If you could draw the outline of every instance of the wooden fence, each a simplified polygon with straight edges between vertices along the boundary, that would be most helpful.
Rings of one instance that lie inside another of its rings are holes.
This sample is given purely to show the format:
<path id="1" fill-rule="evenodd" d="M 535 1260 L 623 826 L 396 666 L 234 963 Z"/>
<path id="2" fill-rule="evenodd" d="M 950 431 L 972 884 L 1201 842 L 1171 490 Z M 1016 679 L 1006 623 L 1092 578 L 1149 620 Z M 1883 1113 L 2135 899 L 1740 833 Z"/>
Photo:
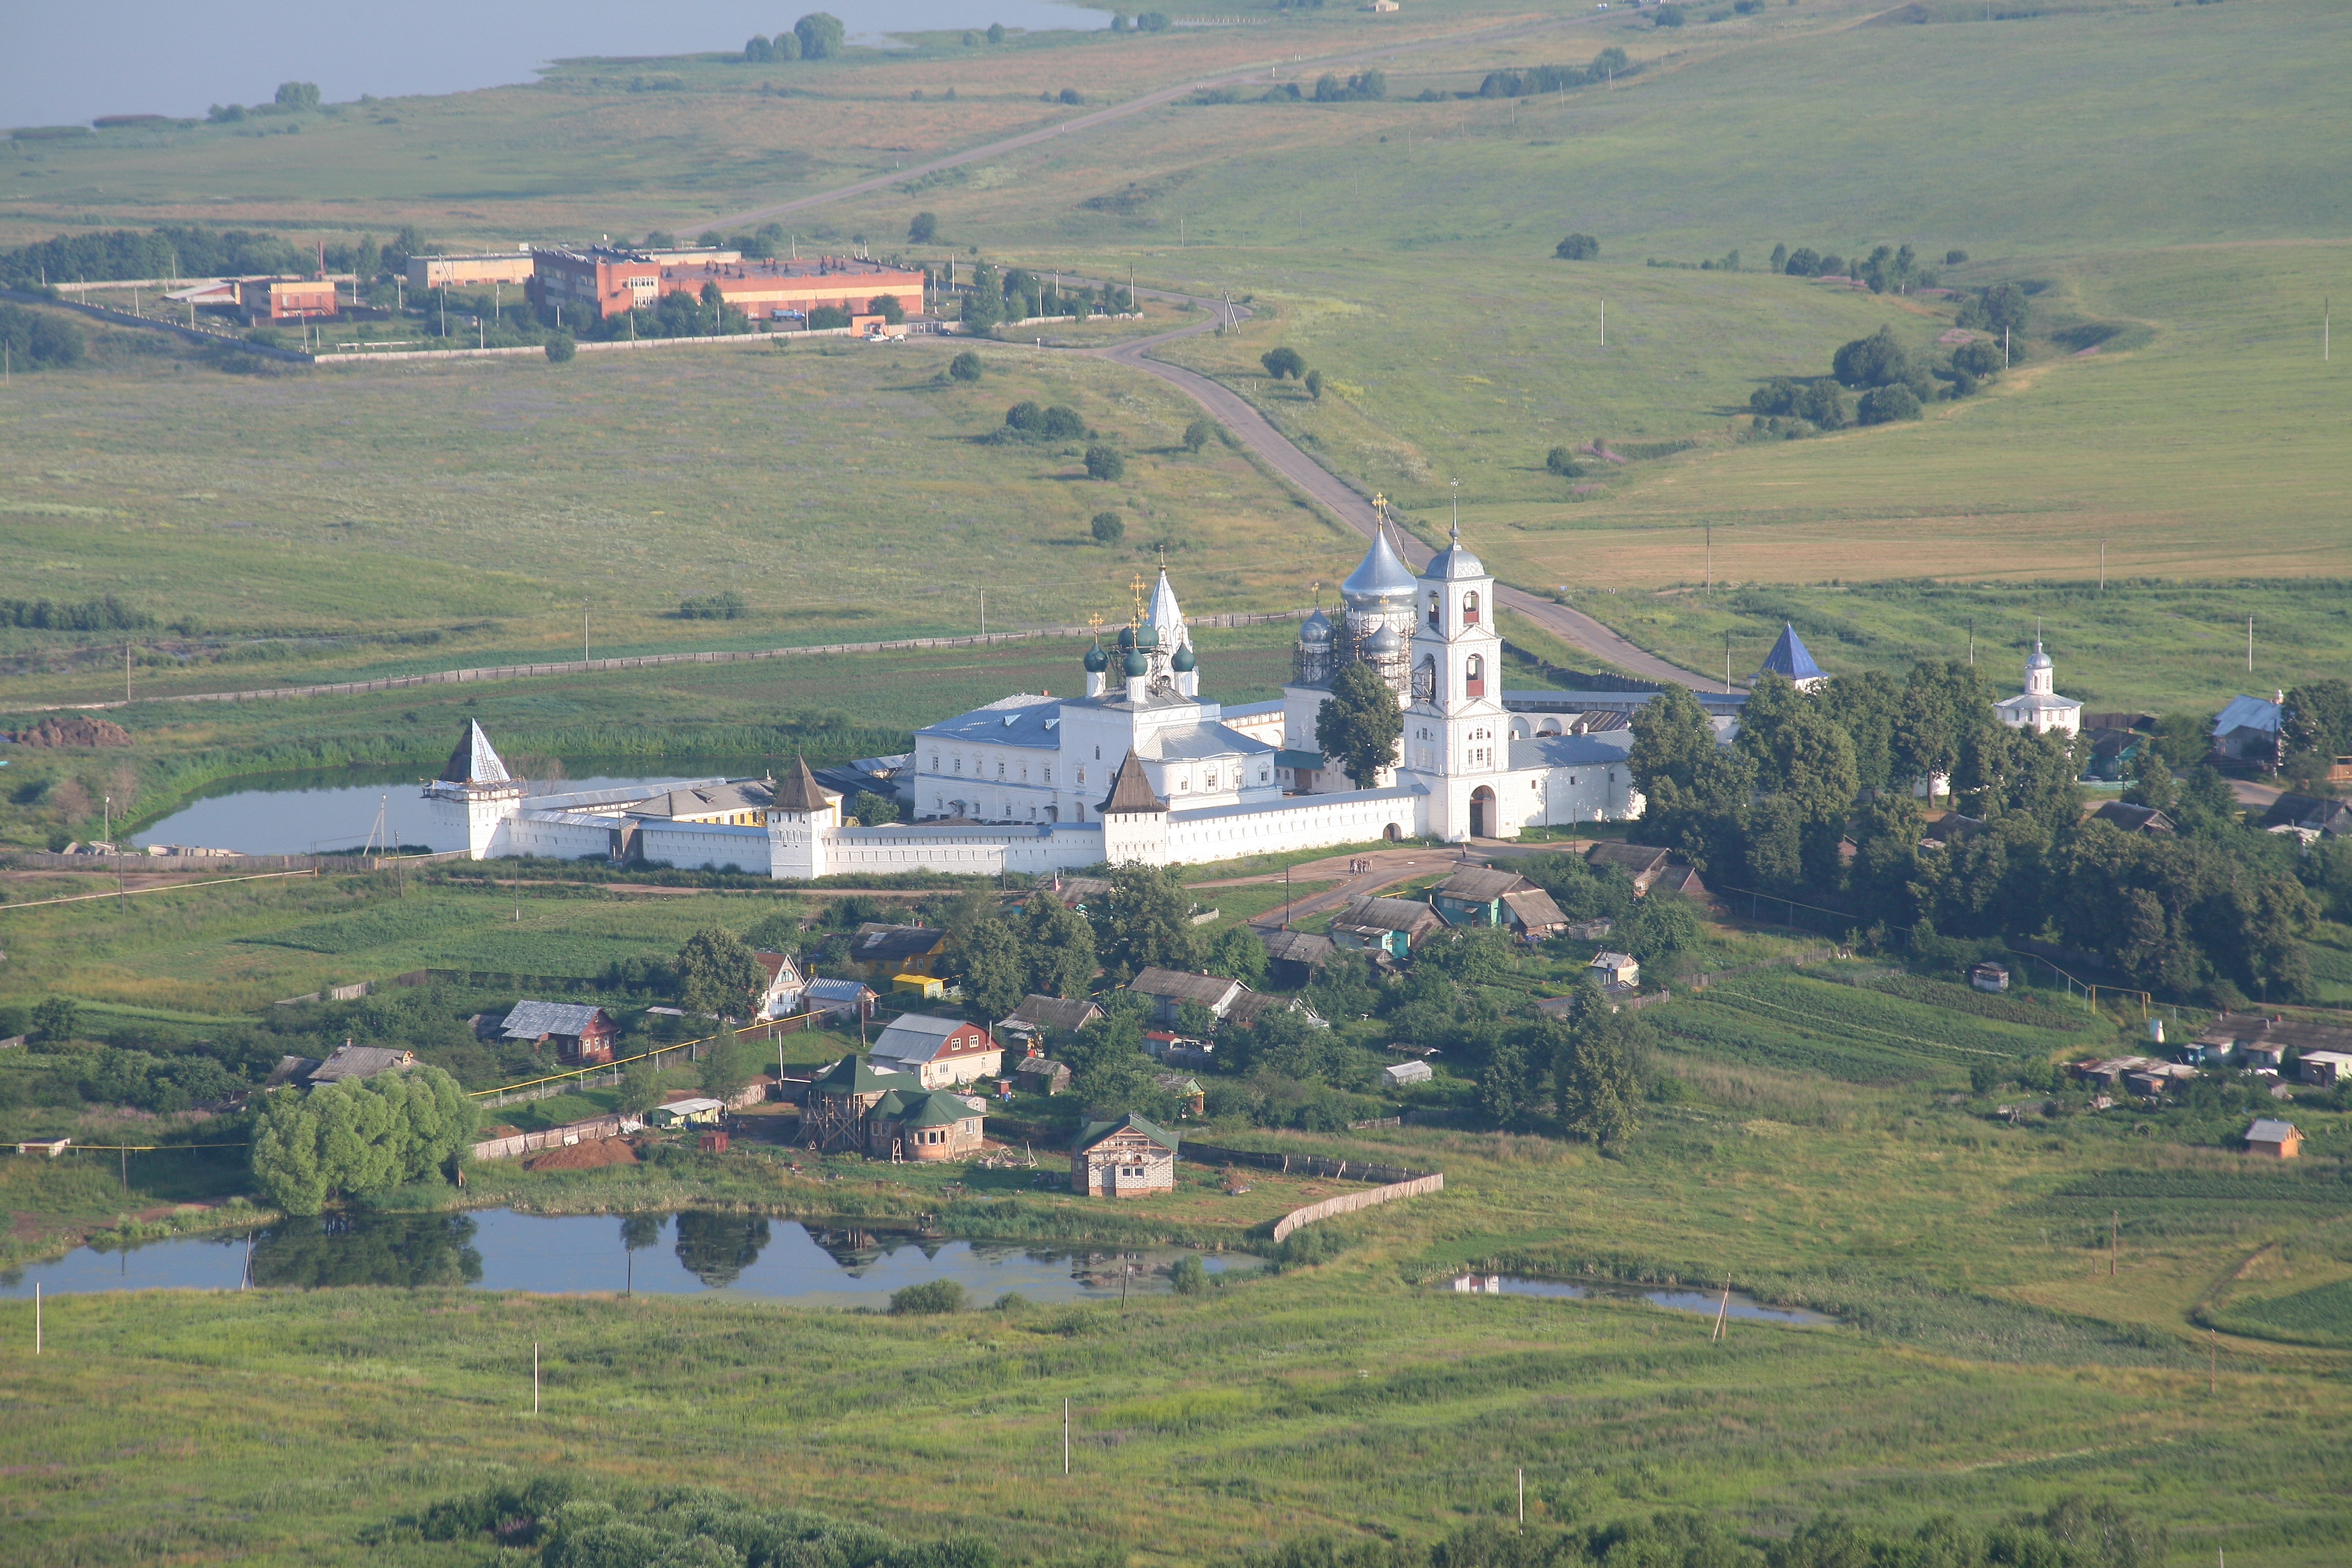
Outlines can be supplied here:
<path id="1" fill-rule="evenodd" d="M 1319 1219 L 1357 1211 L 1376 1205 L 1444 1190 L 1443 1173 L 1432 1173 L 1425 1175 L 1328 1199 L 1288 1213 L 1275 1224 L 1271 1237 L 1278 1246 L 1299 1227 Z"/>
<path id="2" fill-rule="evenodd" d="M 486 1140 L 471 1146 L 471 1157 L 478 1161 L 500 1159 L 539 1150 L 621 1135 L 625 1130 L 624 1119 L 617 1115 L 608 1115 L 576 1121 L 551 1128 Z"/>

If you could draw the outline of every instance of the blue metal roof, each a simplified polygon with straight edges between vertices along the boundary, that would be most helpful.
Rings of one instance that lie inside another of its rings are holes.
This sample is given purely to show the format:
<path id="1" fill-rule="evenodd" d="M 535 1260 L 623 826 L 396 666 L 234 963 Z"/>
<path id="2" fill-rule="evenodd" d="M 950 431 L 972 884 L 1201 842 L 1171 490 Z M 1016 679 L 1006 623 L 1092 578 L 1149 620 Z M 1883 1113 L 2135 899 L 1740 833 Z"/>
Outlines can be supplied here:
<path id="1" fill-rule="evenodd" d="M 2275 732 L 2281 728 L 2284 711 L 2278 703 L 2249 695 L 2240 694 L 2233 697 L 2215 719 L 2210 733 L 2216 736 L 2225 736 L 2239 729 Z"/>
<path id="2" fill-rule="evenodd" d="M 1525 739 L 1514 738 L 1509 742 L 1508 762 L 1512 770 L 1539 767 L 1584 766 L 1610 766 L 1626 763 L 1634 739 L 1630 730 L 1616 730 L 1581 735 L 1553 735 Z"/>
<path id="3" fill-rule="evenodd" d="M 1758 674 L 1779 674 L 1793 681 L 1823 677 L 1825 673 L 1815 662 L 1791 625 L 1784 622 L 1783 632 L 1759 668 Z"/>

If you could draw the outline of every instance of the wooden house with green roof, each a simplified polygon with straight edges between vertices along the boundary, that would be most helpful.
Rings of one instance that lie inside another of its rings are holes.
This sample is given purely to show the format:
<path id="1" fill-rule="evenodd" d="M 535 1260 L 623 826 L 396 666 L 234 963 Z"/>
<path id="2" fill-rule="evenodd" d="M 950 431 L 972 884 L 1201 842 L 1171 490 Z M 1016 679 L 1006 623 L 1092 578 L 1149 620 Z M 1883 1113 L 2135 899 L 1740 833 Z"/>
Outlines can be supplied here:
<path id="1" fill-rule="evenodd" d="M 872 1158 L 924 1162 L 968 1159 L 981 1152 L 983 1144 L 984 1100 L 947 1090 L 928 1090 L 911 1088 L 890 1089 L 873 1106 L 866 1118 L 868 1156 Z"/>
<path id="2" fill-rule="evenodd" d="M 847 1056 L 835 1062 L 810 1084 L 803 1114 L 803 1140 L 807 1148 L 815 1152 L 866 1152 L 869 1151 L 868 1118 L 875 1106 L 894 1090 L 919 1091 L 920 1082 L 913 1074 L 876 1067 L 866 1056 Z"/>
<path id="3" fill-rule="evenodd" d="M 1135 1196 L 1172 1192 L 1179 1138 L 1130 1111 L 1122 1120 L 1087 1122 L 1074 1146 L 1071 1161 L 1071 1191 L 1079 1194 L 1115 1197 Z"/>

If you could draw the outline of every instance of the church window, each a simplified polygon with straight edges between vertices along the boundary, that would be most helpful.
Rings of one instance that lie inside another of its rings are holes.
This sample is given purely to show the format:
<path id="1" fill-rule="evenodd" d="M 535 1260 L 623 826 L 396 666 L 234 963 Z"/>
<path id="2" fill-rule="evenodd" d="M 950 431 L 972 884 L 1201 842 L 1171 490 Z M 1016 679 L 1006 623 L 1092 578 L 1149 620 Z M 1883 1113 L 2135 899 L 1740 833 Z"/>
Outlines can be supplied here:
<path id="1" fill-rule="evenodd" d="M 1005 778 L 1005 763 L 1001 760 L 996 763 L 996 775 L 999 780 Z"/>
<path id="2" fill-rule="evenodd" d="M 1474 626 L 1478 624 L 1480 612 L 1480 601 L 1478 594 L 1474 591 L 1465 594 L 1463 602 L 1463 621 L 1465 626 Z"/>
<path id="3" fill-rule="evenodd" d="M 935 773 L 940 769 L 940 755 L 935 752 L 932 755 L 930 763 L 931 771 Z"/>
<path id="4" fill-rule="evenodd" d="M 1485 693 L 1485 680 L 1483 657 L 1472 654 L 1465 664 L 1465 695 L 1469 697 L 1482 697 Z"/>
<path id="5" fill-rule="evenodd" d="M 1052 772 L 1049 765 L 1043 770 L 1043 782 L 1049 784 L 1052 781 Z"/>
<path id="6" fill-rule="evenodd" d="M 960 754 L 953 758 L 953 770 L 955 773 L 961 774 L 961 759 Z"/>
<path id="7" fill-rule="evenodd" d="M 1442 626 L 1442 599 L 1439 592 L 1433 589 L 1429 595 L 1428 616 L 1428 624 L 1433 627 Z"/>
<path id="8" fill-rule="evenodd" d="M 1076 770 L 1076 784 L 1082 786 L 1086 784 L 1085 768 L 1081 766 Z"/>
<path id="9" fill-rule="evenodd" d="M 1094 760 L 1099 761 L 1101 757 L 1101 752 L 1099 746 L 1094 747 Z"/>

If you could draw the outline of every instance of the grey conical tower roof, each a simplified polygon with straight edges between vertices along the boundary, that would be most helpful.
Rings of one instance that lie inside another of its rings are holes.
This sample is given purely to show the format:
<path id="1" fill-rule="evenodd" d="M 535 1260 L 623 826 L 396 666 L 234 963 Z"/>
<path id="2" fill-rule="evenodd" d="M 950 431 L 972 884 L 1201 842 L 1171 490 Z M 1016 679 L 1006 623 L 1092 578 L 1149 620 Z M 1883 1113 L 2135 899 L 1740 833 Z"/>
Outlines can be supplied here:
<path id="1" fill-rule="evenodd" d="M 1416 579 L 1391 544 L 1384 524 L 1377 530 L 1373 543 L 1361 562 L 1341 585 L 1342 595 L 1350 605 L 1370 609 L 1384 601 L 1410 601 L 1415 592 Z"/>
<path id="2" fill-rule="evenodd" d="M 455 784 L 506 784 L 514 782 L 478 721 L 468 719 L 466 729 L 438 777 L 438 782 Z"/>

